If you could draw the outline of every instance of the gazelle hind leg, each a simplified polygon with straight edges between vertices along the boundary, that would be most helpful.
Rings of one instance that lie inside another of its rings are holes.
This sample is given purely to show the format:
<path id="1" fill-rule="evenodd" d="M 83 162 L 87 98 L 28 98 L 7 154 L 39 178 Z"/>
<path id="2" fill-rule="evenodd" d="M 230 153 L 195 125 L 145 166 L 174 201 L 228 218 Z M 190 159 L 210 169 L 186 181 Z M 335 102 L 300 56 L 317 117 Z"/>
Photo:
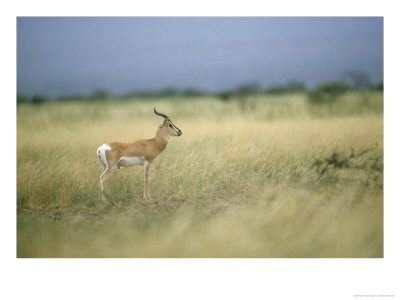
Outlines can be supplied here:
<path id="1" fill-rule="evenodd" d="M 102 197 L 103 201 L 105 201 L 107 200 L 105 192 L 105 182 L 108 178 L 111 173 L 114 166 L 108 166 L 103 172 L 100 177 L 100 185 L 102 193 Z"/>
<path id="2" fill-rule="evenodd" d="M 101 190 L 103 193 L 104 189 L 103 180 L 102 178 L 105 173 L 106 172 L 108 168 L 106 166 L 105 168 L 104 166 L 103 171 L 99 178 L 100 180 L 100 184 Z"/>
<path id="3" fill-rule="evenodd" d="M 108 164 L 105 153 L 105 145 L 103 145 L 98 148 L 97 153 L 99 159 L 103 166 L 103 170 L 100 176 L 100 187 L 102 192 L 104 191 L 103 180 L 102 178 L 105 173 L 108 169 Z"/>

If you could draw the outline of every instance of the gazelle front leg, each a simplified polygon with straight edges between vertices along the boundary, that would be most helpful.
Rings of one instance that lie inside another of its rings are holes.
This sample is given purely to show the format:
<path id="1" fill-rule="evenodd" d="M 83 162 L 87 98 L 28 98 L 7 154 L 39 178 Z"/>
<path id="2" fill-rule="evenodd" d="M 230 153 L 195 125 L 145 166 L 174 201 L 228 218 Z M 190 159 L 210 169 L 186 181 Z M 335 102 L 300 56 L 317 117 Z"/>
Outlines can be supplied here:
<path id="1" fill-rule="evenodd" d="M 144 189 L 143 198 L 149 200 L 151 200 L 150 191 L 150 178 L 149 173 L 150 163 L 147 159 L 143 164 L 144 174 Z"/>

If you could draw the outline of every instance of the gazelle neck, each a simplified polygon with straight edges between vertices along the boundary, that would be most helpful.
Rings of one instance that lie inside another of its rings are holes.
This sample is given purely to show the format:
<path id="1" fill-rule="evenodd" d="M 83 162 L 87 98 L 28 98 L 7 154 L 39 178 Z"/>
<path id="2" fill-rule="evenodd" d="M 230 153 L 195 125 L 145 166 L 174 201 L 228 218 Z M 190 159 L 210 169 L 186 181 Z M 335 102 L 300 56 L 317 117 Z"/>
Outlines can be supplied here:
<path id="1" fill-rule="evenodd" d="M 161 148 L 165 148 L 169 140 L 169 134 L 162 128 L 158 128 L 156 134 L 155 138 L 154 138 L 158 145 L 159 143 L 160 147 Z"/>

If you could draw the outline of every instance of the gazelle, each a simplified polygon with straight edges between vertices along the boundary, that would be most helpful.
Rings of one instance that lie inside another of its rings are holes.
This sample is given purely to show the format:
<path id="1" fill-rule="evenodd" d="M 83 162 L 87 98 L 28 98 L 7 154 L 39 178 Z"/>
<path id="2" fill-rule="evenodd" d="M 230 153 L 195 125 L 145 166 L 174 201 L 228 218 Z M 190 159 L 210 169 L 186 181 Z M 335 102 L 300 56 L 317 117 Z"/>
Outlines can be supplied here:
<path id="1" fill-rule="evenodd" d="M 104 186 L 105 182 L 115 167 L 130 167 L 138 165 L 143 165 L 144 175 L 144 188 L 143 199 L 151 199 L 150 195 L 149 172 L 150 165 L 154 160 L 165 148 L 171 136 L 178 136 L 182 135 L 182 131 L 174 125 L 168 116 L 157 111 L 154 106 L 154 113 L 164 118 L 163 122 L 157 129 L 155 137 L 151 139 L 144 139 L 133 142 L 109 142 L 102 145 L 97 149 L 97 154 L 103 166 L 103 171 L 100 177 L 100 183 L 103 199 L 104 201 Z"/>

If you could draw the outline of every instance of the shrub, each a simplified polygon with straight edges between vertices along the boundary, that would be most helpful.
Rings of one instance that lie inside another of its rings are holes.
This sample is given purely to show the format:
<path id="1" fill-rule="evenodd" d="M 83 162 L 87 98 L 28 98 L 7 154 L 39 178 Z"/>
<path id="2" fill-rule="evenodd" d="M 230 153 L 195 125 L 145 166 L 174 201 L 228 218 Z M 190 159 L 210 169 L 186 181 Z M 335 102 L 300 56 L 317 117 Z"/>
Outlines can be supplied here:
<path id="1" fill-rule="evenodd" d="M 370 88 L 371 85 L 368 74 L 358 71 L 349 71 L 344 74 L 344 76 L 346 80 L 353 89 L 358 90 L 364 91 Z"/>
<path id="2" fill-rule="evenodd" d="M 57 101 L 74 101 L 85 100 L 86 98 L 86 97 L 80 94 L 70 94 L 68 95 L 64 95 L 57 97 Z"/>
<path id="3" fill-rule="evenodd" d="M 259 94 L 261 93 L 261 87 L 259 83 L 255 82 L 250 82 L 252 83 L 245 84 L 238 87 L 235 92 L 238 101 L 239 109 L 243 112 L 249 108 L 254 107 L 254 103 L 249 105 L 248 100 L 249 96 Z"/>
<path id="4" fill-rule="evenodd" d="M 325 103 L 329 103 L 338 100 L 336 99 L 347 91 L 351 89 L 350 87 L 346 82 L 342 81 L 332 81 L 334 82 L 329 82 L 323 83 L 319 85 L 309 93 L 309 99 L 311 103 L 316 104 Z"/>
<path id="5" fill-rule="evenodd" d="M 180 95 L 180 91 L 177 89 L 173 87 L 168 87 L 163 89 L 162 89 L 158 91 L 159 98 L 160 97 L 165 98 L 178 96 Z"/>
<path id="6" fill-rule="evenodd" d="M 34 95 L 31 100 L 31 103 L 34 104 L 41 104 L 48 101 L 48 98 L 44 97 L 46 96 L 38 95 Z"/>
<path id="7" fill-rule="evenodd" d="M 103 89 L 96 89 L 90 94 L 88 98 L 91 100 L 104 100 L 110 98 L 110 94 L 107 90 Z"/>
<path id="8" fill-rule="evenodd" d="M 383 91 L 384 87 L 384 86 L 383 82 L 381 82 L 375 85 L 372 85 L 370 88 L 370 90 L 375 91 Z"/>
<path id="9" fill-rule="evenodd" d="M 233 93 L 234 92 L 226 90 L 228 91 L 223 91 L 216 94 L 217 97 L 222 100 L 225 101 L 231 100 L 233 96 Z"/>
<path id="10" fill-rule="evenodd" d="M 251 83 L 244 84 L 238 87 L 235 92 L 239 99 L 243 99 L 246 98 L 251 95 L 257 94 L 261 92 L 261 87 L 259 83 L 255 82 L 251 82 Z"/>
<path id="11" fill-rule="evenodd" d="M 302 82 L 296 81 L 290 81 L 285 85 L 278 85 L 269 87 L 265 92 L 265 93 L 270 94 L 274 94 L 274 95 L 278 94 L 291 93 L 299 93 L 304 92 L 307 90 L 305 86 Z"/>
<path id="12" fill-rule="evenodd" d="M 27 96 L 23 95 L 17 95 L 17 104 L 26 103 L 28 103 L 29 102 L 29 98 Z"/>
<path id="13" fill-rule="evenodd" d="M 190 88 L 182 91 L 182 95 L 185 97 L 200 97 L 205 95 L 205 93 L 198 89 Z"/>

